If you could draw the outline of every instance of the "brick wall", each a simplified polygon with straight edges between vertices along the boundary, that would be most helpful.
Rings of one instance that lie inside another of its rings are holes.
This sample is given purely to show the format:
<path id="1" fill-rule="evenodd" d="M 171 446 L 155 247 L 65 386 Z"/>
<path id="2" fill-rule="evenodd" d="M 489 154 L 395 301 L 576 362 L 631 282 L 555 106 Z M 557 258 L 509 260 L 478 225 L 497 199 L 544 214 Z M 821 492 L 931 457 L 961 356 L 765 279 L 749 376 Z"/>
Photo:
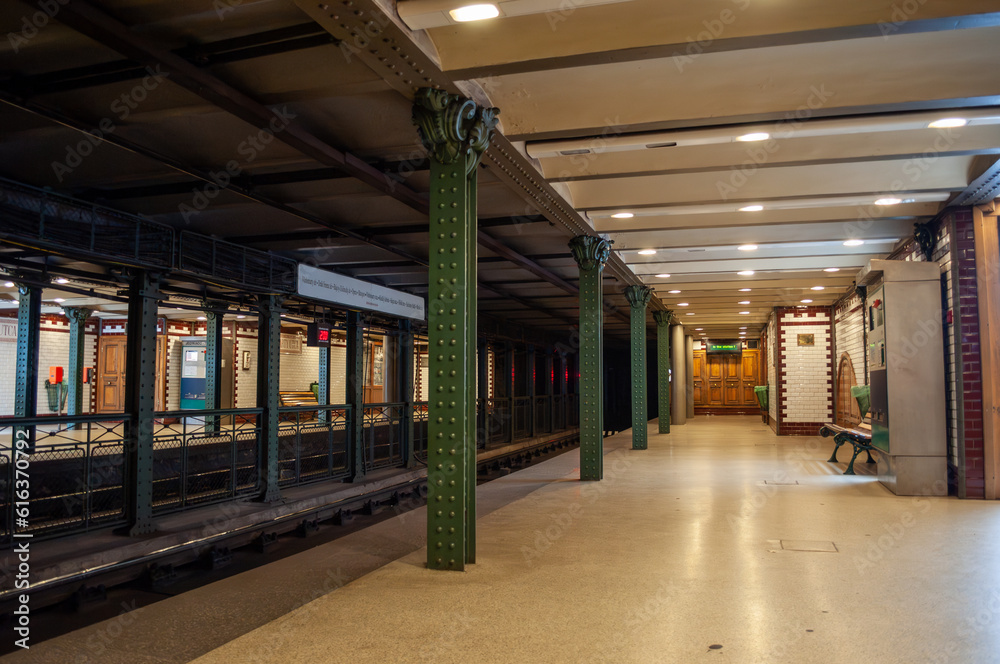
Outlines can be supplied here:
<path id="1" fill-rule="evenodd" d="M 775 347 L 777 355 L 776 372 L 779 397 L 778 410 L 778 435 L 817 435 L 820 426 L 833 420 L 832 316 L 830 307 L 779 308 L 775 311 L 776 321 Z M 813 334 L 814 346 L 800 346 L 797 339 L 800 334 Z"/>

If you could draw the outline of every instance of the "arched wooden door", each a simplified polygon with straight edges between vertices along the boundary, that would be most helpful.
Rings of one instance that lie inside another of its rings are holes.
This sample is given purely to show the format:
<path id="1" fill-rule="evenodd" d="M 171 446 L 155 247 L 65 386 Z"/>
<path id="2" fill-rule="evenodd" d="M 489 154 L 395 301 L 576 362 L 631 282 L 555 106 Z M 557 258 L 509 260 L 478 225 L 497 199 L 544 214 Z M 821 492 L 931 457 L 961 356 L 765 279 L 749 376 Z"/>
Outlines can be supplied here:
<path id="1" fill-rule="evenodd" d="M 839 426 L 853 427 L 860 423 L 861 417 L 856 400 L 851 395 L 851 388 L 857 385 L 855 373 L 849 354 L 844 353 L 841 357 L 838 369 L 838 378 L 837 382 L 838 392 L 836 422 Z"/>

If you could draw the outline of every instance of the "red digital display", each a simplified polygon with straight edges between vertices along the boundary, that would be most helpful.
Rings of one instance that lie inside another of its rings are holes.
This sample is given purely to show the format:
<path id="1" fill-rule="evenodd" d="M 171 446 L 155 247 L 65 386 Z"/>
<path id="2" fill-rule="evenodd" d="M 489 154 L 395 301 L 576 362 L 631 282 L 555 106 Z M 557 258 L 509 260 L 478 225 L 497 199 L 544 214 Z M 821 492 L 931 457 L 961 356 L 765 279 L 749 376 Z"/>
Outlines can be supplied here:
<path id="1" fill-rule="evenodd" d="M 317 338 L 319 342 L 329 342 L 329 330 L 323 329 L 319 329 L 317 334 Z"/>

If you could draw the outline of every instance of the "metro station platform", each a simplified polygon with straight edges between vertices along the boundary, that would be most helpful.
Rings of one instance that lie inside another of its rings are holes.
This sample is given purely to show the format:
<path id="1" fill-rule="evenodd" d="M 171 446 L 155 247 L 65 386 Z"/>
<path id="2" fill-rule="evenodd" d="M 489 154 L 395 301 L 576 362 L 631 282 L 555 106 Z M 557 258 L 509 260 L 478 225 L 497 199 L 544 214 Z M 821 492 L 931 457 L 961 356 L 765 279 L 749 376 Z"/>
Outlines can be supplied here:
<path id="1" fill-rule="evenodd" d="M 1000 522 L 994 504 L 948 498 L 895 497 L 871 475 L 842 476 L 845 464 L 827 464 L 832 442 L 816 437 L 778 437 L 755 417 L 698 417 L 662 436 L 651 421 L 649 450 L 632 451 L 629 431 L 605 439 L 605 479 L 597 484 L 577 482 L 579 451 L 569 452 L 479 487 L 478 560 L 465 573 L 426 570 L 423 509 L 412 511 L 322 546 L 43 643 L 3 659 L 12 662 L 188 662 L 462 662 L 996 662 L 1000 648 Z"/>

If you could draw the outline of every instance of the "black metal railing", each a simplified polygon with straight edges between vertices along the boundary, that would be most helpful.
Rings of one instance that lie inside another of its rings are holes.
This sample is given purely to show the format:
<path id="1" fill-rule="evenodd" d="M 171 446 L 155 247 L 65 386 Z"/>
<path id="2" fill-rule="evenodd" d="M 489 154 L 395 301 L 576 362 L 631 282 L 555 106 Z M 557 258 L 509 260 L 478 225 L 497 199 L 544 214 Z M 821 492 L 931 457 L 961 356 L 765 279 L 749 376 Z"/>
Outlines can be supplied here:
<path id="1" fill-rule="evenodd" d="M 173 512 L 259 493 L 261 489 L 261 441 L 259 419 L 262 409 L 187 410 L 157 413 L 158 423 L 154 431 L 153 452 L 153 509 L 156 514 Z"/>
<path id="2" fill-rule="evenodd" d="M 531 436 L 531 418 L 533 417 L 531 397 L 516 397 L 513 399 L 512 422 L 514 439 L 525 438 Z"/>
<path id="3" fill-rule="evenodd" d="M 569 416 L 567 409 L 569 401 L 566 395 L 558 394 L 552 396 L 552 407 L 551 411 L 553 416 L 552 427 L 552 431 L 560 431 L 566 429 Z"/>
<path id="4" fill-rule="evenodd" d="M 188 231 L 181 231 L 180 236 L 178 258 L 178 268 L 184 271 L 254 288 L 278 292 L 294 292 L 296 287 L 297 261 Z"/>
<path id="5" fill-rule="evenodd" d="M 279 411 L 279 486 L 296 486 L 329 479 L 339 479 L 347 476 L 349 471 L 347 465 L 348 434 L 352 411 L 349 405 L 281 407 Z"/>
<path id="6" fill-rule="evenodd" d="M 365 471 L 400 465 L 403 460 L 403 445 L 406 433 L 405 403 L 372 403 L 363 405 L 362 454 Z"/>
<path id="7" fill-rule="evenodd" d="M 551 409 L 552 407 L 551 398 L 548 394 L 534 397 L 534 431 L 535 435 L 550 433 L 552 432 L 552 416 Z"/>
<path id="8" fill-rule="evenodd" d="M 510 441 L 511 429 L 511 400 L 507 398 L 493 398 L 485 400 L 486 414 L 486 434 L 484 438 L 487 444 L 496 444 Z"/>
<path id="9" fill-rule="evenodd" d="M 0 481 L 3 485 L 0 494 L 0 545 L 9 545 L 14 532 L 31 533 L 33 537 L 45 537 L 89 530 L 94 527 L 114 526 L 125 523 L 125 458 L 127 446 L 123 422 L 108 420 L 108 416 L 86 416 L 30 418 L 6 418 L 0 421 Z M 34 452 L 13 449 L 15 435 L 25 440 L 34 437 Z"/>
<path id="10" fill-rule="evenodd" d="M 428 450 L 428 417 L 428 402 L 414 402 L 413 421 L 413 439 L 411 443 L 414 454 L 421 458 L 425 458 Z"/>

